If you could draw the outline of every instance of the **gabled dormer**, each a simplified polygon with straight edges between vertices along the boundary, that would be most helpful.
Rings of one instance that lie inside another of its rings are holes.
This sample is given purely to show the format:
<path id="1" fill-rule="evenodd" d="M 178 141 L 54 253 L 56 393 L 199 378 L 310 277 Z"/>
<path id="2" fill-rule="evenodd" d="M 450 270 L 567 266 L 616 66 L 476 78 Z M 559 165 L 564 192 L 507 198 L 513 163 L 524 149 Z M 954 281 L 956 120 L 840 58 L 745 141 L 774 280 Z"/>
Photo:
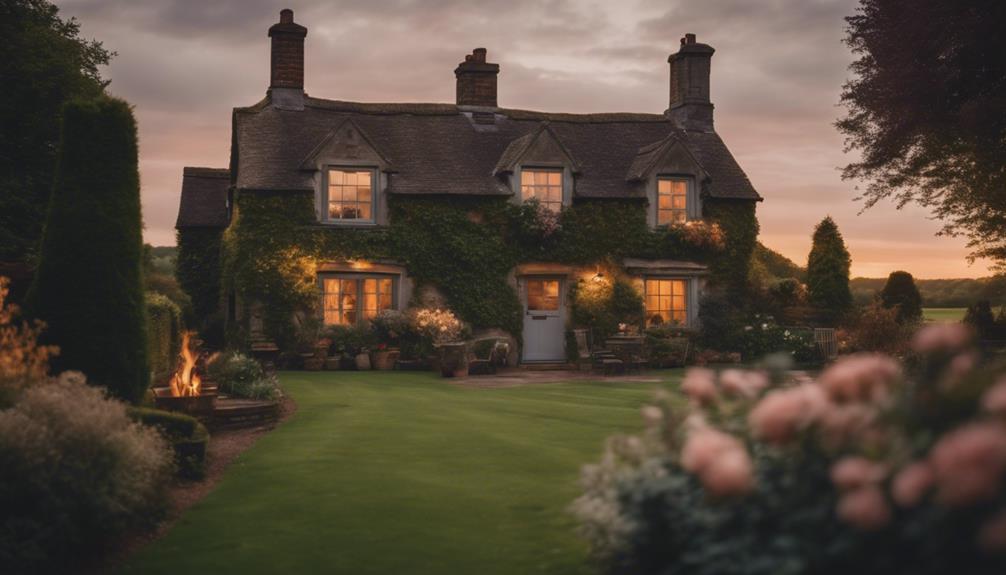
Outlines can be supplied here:
<path id="1" fill-rule="evenodd" d="M 384 225 L 387 221 L 387 201 L 388 175 L 394 171 L 392 163 L 351 119 L 347 119 L 325 137 L 308 155 L 301 163 L 300 169 L 314 174 L 316 212 L 319 222 L 329 225 L 350 226 Z"/>
<path id="2" fill-rule="evenodd" d="M 575 176 L 581 171 L 580 164 L 547 122 L 542 122 L 535 130 L 512 141 L 504 151 L 494 170 L 494 175 L 507 180 L 513 193 L 515 202 L 522 202 L 535 198 L 545 207 L 554 211 L 560 211 L 563 207 L 571 205 L 575 189 Z"/>
<path id="3" fill-rule="evenodd" d="M 629 170 L 627 181 L 640 184 L 644 187 L 648 205 L 647 219 L 651 227 L 683 223 L 702 218 L 702 191 L 711 179 L 708 173 L 680 136 L 673 133 L 662 140 L 640 148 Z"/>

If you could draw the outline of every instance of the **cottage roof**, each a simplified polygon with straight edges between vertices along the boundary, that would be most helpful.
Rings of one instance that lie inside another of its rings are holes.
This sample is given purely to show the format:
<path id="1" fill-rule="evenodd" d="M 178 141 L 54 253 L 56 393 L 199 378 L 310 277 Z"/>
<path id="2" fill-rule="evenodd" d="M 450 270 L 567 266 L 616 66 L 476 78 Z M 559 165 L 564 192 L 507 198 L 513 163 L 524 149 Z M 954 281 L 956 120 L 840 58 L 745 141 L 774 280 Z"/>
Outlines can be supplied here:
<path id="1" fill-rule="evenodd" d="M 307 97 L 302 111 L 276 109 L 267 99 L 251 107 L 234 109 L 232 165 L 239 166 L 235 184 L 238 189 L 289 190 L 310 190 L 314 187 L 312 170 L 304 168 L 304 162 L 347 118 L 357 126 L 377 152 L 395 166 L 388 191 L 398 194 L 506 195 L 512 193 L 503 182 L 501 171 L 530 140 L 547 129 L 577 163 L 576 197 L 588 198 L 642 198 L 646 194 L 643 185 L 629 176 L 647 147 L 664 142 L 673 133 L 710 176 L 704 191 L 711 197 L 753 200 L 761 199 L 719 136 L 711 131 L 682 130 L 662 114 L 617 113 L 591 114 L 548 113 L 498 108 L 484 110 L 450 104 L 388 104 L 335 101 Z M 493 126 L 486 127 L 486 116 L 491 114 Z"/>
<path id="2" fill-rule="evenodd" d="M 191 228 L 195 227 L 214 228 L 222 228 L 228 226 L 227 198 L 230 181 L 230 171 L 226 169 L 198 167 L 185 167 L 183 171 L 183 179 L 180 205 L 176 228 Z"/>

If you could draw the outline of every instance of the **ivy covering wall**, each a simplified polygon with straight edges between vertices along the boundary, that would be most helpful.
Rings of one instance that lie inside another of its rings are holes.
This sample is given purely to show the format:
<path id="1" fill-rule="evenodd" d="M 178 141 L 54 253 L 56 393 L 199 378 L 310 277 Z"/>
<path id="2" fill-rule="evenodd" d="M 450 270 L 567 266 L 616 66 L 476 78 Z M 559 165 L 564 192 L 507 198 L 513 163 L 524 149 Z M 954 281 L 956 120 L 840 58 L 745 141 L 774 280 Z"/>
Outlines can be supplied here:
<path id="1" fill-rule="evenodd" d="M 720 226 L 697 224 L 652 230 L 646 224 L 646 204 L 636 201 L 582 201 L 552 217 L 534 204 L 516 205 L 503 198 L 447 197 L 389 197 L 389 226 L 380 228 L 334 228 L 316 223 L 313 196 L 310 192 L 241 192 L 236 198 L 233 222 L 223 236 L 223 289 L 237 294 L 245 319 L 251 302 L 265 302 L 260 311 L 265 332 L 283 349 L 293 349 L 318 315 L 317 265 L 323 262 L 346 260 L 394 260 L 404 265 L 417 287 L 430 283 L 443 293 L 453 311 L 476 328 L 497 327 L 521 337 L 522 307 L 508 277 L 513 267 L 523 262 L 540 261 L 584 265 L 630 257 L 675 259 L 710 263 L 713 284 L 746 274 L 757 231 L 752 202 L 710 204 Z M 233 343 L 246 344 L 248 324 L 230 326 Z"/>

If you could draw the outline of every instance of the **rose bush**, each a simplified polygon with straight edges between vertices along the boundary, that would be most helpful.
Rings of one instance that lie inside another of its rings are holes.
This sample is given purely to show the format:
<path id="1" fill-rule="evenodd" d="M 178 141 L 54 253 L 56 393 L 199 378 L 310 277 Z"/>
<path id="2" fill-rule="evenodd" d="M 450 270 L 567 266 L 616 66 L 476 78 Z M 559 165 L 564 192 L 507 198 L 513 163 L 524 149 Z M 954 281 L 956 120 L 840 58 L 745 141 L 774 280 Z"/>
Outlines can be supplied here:
<path id="1" fill-rule="evenodd" d="M 881 354 L 858 354 L 839 359 L 815 379 L 789 371 L 782 363 L 757 371 L 690 369 L 681 387 L 691 406 L 686 410 L 674 409 L 666 395 L 642 410 L 647 430 L 639 436 L 610 438 L 600 462 L 583 469 L 583 494 L 572 506 L 597 560 L 611 573 L 783 574 L 788 573 L 1006 573 L 1006 367 L 999 361 L 981 356 L 971 345 L 970 333 L 961 325 L 941 325 L 922 329 L 912 339 L 912 354 L 903 363 Z"/>

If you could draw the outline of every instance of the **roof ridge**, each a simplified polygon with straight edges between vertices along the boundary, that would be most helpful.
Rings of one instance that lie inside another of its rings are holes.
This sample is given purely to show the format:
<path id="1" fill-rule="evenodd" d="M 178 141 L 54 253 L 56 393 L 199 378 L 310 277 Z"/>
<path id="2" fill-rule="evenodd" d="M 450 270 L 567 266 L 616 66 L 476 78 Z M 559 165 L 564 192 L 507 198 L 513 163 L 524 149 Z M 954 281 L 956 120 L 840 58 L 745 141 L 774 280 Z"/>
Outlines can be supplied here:
<path id="1" fill-rule="evenodd" d="M 194 166 L 185 166 L 183 169 L 183 177 L 202 177 L 225 178 L 230 178 L 230 170 L 227 168 L 218 168 Z"/>

